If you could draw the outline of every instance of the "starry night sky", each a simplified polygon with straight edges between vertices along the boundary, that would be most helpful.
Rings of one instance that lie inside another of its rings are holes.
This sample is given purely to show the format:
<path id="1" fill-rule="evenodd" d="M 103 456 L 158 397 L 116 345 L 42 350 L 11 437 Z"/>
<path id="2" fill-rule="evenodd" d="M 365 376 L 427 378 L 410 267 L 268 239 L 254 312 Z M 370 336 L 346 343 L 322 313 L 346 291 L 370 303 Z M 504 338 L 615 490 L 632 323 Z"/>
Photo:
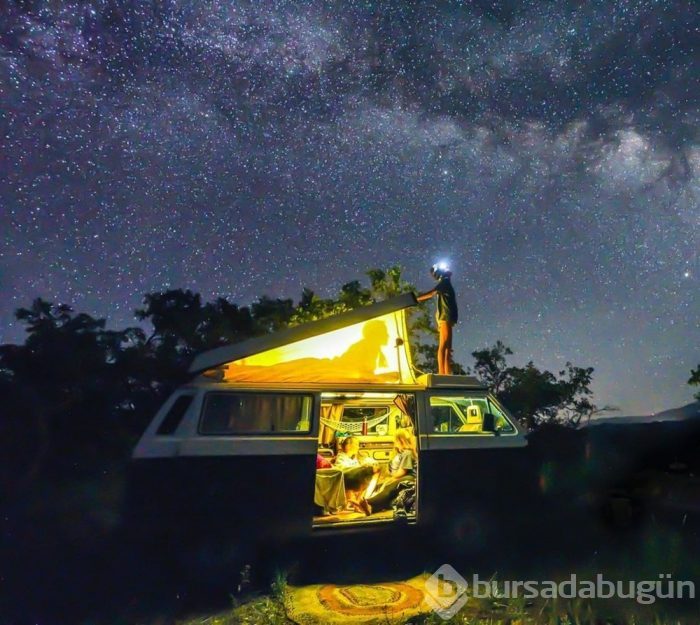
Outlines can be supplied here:
<path id="1" fill-rule="evenodd" d="M 647 413 L 690 402 L 689 371 L 700 362 L 700 102 L 699 66 L 700 14 L 696 1 L 602 0 L 579 2 L 423 2 L 147 1 L 111 0 L 10 2 L 0 2 L 0 341 L 22 341 L 21 329 L 12 323 L 13 310 L 40 296 L 108 319 L 111 328 L 135 324 L 132 314 L 144 292 L 182 287 L 248 304 L 261 294 L 298 298 L 304 285 L 327 297 L 371 267 L 403 266 L 406 277 L 424 290 L 432 286 L 428 266 L 443 258 L 451 263 L 462 316 L 455 335 L 455 359 L 471 365 L 470 351 L 503 340 L 516 351 L 512 361 L 558 370 L 567 361 L 595 368 L 595 403 L 618 405 L 624 414 Z"/>

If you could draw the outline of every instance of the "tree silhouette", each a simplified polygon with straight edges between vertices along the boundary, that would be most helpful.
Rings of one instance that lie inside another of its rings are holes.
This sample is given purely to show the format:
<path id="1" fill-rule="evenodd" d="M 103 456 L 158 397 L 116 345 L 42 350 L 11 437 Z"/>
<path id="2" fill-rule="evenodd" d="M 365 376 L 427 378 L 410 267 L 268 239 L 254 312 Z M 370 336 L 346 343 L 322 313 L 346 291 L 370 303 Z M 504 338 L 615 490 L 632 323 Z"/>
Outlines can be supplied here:
<path id="1" fill-rule="evenodd" d="M 511 349 L 498 340 L 496 344 L 491 348 L 472 352 L 475 362 L 475 372 L 478 378 L 492 390 L 497 396 L 503 389 L 504 385 L 508 379 L 509 371 L 506 362 L 506 356 L 514 354 Z"/>
<path id="2" fill-rule="evenodd" d="M 70 306 L 53 304 L 37 298 L 30 308 L 18 309 L 15 318 L 26 326 L 27 336 L 24 345 L 0 345 L 0 377 L 10 399 L 11 410 L 3 413 L 1 428 L 14 431 L 19 421 L 32 430 L 11 453 L 25 452 L 29 460 L 16 468 L 23 474 L 36 475 L 45 465 L 58 474 L 89 471 L 95 466 L 122 456 L 125 443 L 142 428 L 143 422 L 136 423 L 125 417 L 134 410 L 144 383 L 130 365 L 146 339 L 140 328 L 128 328 L 119 332 L 105 330 L 105 321 L 86 314 L 74 314 Z M 4 442 L 11 446 L 17 444 L 17 440 Z"/>
<path id="3" fill-rule="evenodd" d="M 321 298 L 309 289 L 303 289 L 301 300 L 291 316 L 290 325 L 296 325 L 321 319 L 370 304 L 374 302 L 371 291 L 362 287 L 360 281 L 353 281 L 343 285 L 338 298 Z"/>
<path id="4" fill-rule="evenodd" d="M 203 304 L 200 295 L 188 290 L 177 289 L 158 293 L 150 293 L 144 296 L 144 306 L 134 312 L 138 320 L 151 323 L 153 329 L 147 341 L 149 348 L 145 356 L 151 360 L 153 365 L 151 373 L 156 382 L 172 386 L 182 383 L 188 376 L 187 370 L 195 353 L 235 342 L 284 327 L 289 320 L 292 300 L 274 300 L 264 297 L 253 304 L 252 308 L 240 307 L 221 297 L 210 303 Z"/>
<path id="5" fill-rule="evenodd" d="M 517 419 L 529 429 L 536 429 L 544 424 L 557 423 L 572 427 L 578 426 L 582 419 L 589 418 L 594 414 L 615 409 L 611 407 L 600 409 L 591 402 L 592 393 L 590 386 L 592 380 L 593 368 L 576 367 L 567 362 L 565 370 L 559 372 L 558 376 L 546 370 L 542 371 L 531 361 L 521 368 L 507 365 L 507 357 L 513 354 L 512 350 L 499 340 L 493 347 L 472 352 L 475 362 L 474 373 L 504 404 Z"/>
<path id="6" fill-rule="evenodd" d="M 261 296 L 251 307 L 252 315 L 257 327 L 255 334 L 270 332 L 274 332 L 287 327 L 292 319 L 294 312 L 294 305 L 292 299 L 274 299 L 267 296 Z"/>
<path id="7" fill-rule="evenodd" d="M 695 370 L 691 370 L 691 376 L 688 381 L 688 384 L 694 386 L 700 386 L 700 363 Z M 696 399 L 700 400 L 700 391 L 694 395 Z"/>

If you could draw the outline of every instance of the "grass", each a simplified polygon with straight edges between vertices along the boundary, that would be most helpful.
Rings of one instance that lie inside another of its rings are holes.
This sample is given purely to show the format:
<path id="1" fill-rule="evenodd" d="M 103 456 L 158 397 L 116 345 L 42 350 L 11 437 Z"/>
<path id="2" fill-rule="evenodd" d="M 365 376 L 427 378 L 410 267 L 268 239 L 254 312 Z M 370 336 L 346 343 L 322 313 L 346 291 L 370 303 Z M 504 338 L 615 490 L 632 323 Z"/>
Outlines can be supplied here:
<path id="1" fill-rule="evenodd" d="M 202 616 L 191 618 L 185 621 L 179 621 L 177 625 L 295 625 L 286 616 L 284 605 L 284 598 L 287 586 L 286 573 L 278 572 L 270 588 L 270 594 L 253 596 L 244 601 L 239 600 L 235 595 L 231 595 L 231 608 L 216 615 Z"/>
<path id="2" fill-rule="evenodd" d="M 700 611 L 692 602 L 664 602 L 660 600 L 652 604 L 641 604 L 633 599 L 556 599 L 495 596 L 483 599 L 473 599 L 447 623 L 455 625 L 699 625 Z M 579 563 L 576 570 L 557 574 L 545 569 L 538 571 L 543 577 L 535 576 L 528 579 L 551 579 L 555 581 L 566 581 L 572 572 L 576 573 L 577 581 L 594 580 L 598 571 L 609 581 L 655 579 L 659 571 L 672 573 L 675 580 L 700 580 L 700 567 L 689 554 L 694 552 L 694 541 L 674 531 L 651 527 L 638 536 L 631 549 L 622 548 L 612 557 L 613 549 L 608 544 L 604 550 L 609 556 L 604 558 L 597 549 L 585 563 Z M 279 571 L 266 594 L 253 596 L 244 601 L 234 599 L 231 609 L 217 615 L 181 621 L 178 625 L 231 625 L 235 624 L 262 625 L 292 625 L 285 615 L 284 600 L 287 590 L 287 576 Z M 431 613 L 408 621 L 406 625 L 442 625 L 446 623 L 437 614 Z M 494 575 L 480 575 L 484 581 L 496 582 L 499 589 L 503 588 L 501 576 Z M 468 571 L 471 567 L 465 561 L 461 568 Z M 511 578 L 506 574 L 503 579 Z"/>
<path id="3" fill-rule="evenodd" d="M 650 614 L 646 616 L 630 615 L 609 616 L 593 603 L 586 600 L 556 601 L 546 601 L 540 605 L 528 605 L 521 599 L 507 599 L 495 605 L 487 605 L 476 614 L 464 612 L 457 613 L 451 620 L 447 621 L 450 625 L 697 625 L 697 617 L 690 620 L 670 618 L 657 614 Z M 255 597 L 220 614 L 181 621 L 177 625 L 294 625 L 286 617 L 282 600 L 272 595 Z M 447 623 L 436 614 L 432 613 L 425 616 L 408 620 L 405 625 L 443 625 Z"/>
<path id="4" fill-rule="evenodd" d="M 654 605 L 627 605 L 627 612 L 619 603 L 602 599 L 544 599 L 532 600 L 521 597 L 510 598 L 494 597 L 487 599 L 479 599 L 478 609 L 462 610 L 447 622 L 453 625 L 697 625 L 699 617 L 683 618 L 662 614 Z M 178 622 L 179 625 L 294 625 L 285 615 L 284 598 L 287 591 L 287 581 L 285 573 L 278 573 L 270 587 L 269 594 L 253 596 L 243 602 L 232 596 L 232 605 L 230 609 L 216 615 L 198 617 Z M 442 625 L 446 623 L 437 614 L 431 613 L 408 621 L 405 625 Z M 635 612 L 629 612 L 630 606 Z"/>
<path id="5" fill-rule="evenodd" d="M 200 616 L 179 622 L 179 625 L 294 625 L 286 617 L 283 604 L 272 596 L 263 596 L 248 601 L 216 615 L 206 616 Z"/>

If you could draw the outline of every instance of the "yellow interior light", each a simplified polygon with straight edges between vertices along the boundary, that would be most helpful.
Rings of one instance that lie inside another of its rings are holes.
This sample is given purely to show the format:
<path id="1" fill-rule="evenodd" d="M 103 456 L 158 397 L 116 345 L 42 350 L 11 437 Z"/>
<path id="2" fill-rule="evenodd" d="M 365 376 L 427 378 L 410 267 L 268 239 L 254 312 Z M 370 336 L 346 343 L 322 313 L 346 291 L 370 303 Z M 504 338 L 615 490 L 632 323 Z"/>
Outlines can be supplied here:
<path id="1" fill-rule="evenodd" d="M 405 309 L 394 312 L 252 355 L 226 364 L 225 378 L 227 382 L 356 382 L 415 384 L 408 347 Z"/>

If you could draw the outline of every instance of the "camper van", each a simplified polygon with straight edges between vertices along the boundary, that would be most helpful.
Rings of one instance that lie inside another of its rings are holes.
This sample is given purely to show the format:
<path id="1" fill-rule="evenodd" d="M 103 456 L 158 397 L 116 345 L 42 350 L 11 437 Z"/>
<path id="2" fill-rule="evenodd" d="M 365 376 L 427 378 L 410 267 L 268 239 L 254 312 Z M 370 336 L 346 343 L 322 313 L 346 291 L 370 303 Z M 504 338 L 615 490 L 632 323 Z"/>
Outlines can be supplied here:
<path id="1" fill-rule="evenodd" d="M 357 532 L 417 532 L 451 541 L 474 540 L 508 522 L 514 496 L 522 495 L 524 433 L 508 412 L 474 377 L 421 374 L 412 366 L 406 316 L 417 301 L 410 293 L 379 303 L 200 354 L 191 363 L 192 381 L 178 389 L 164 404 L 141 437 L 133 453 L 131 485 L 140 493 L 136 499 L 160 540 L 178 541 L 195 538 L 215 542 L 218 552 L 236 554 L 255 545 L 346 535 Z M 347 439 L 354 438 L 349 466 L 337 462 Z"/>

